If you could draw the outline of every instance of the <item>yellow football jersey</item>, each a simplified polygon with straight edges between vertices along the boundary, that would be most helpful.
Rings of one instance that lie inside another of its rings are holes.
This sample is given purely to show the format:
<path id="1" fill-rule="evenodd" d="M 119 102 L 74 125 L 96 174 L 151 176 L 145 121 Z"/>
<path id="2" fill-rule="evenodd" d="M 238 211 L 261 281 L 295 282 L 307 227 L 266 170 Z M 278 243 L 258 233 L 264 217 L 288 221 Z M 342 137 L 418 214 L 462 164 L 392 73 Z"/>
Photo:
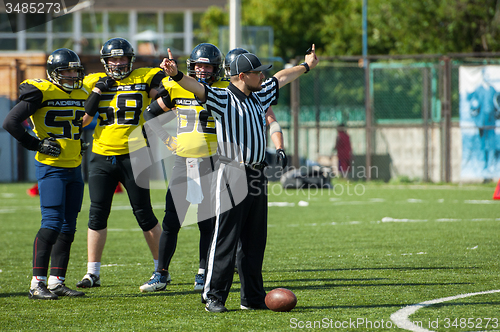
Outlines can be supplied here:
<path id="1" fill-rule="evenodd" d="M 163 87 L 168 93 L 170 100 L 166 101 L 167 107 L 172 108 L 176 107 L 177 117 L 177 145 L 176 154 L 182 157 L 191 158 L 207 157 L 215 154 L 217 150 L 217 138 L 215 125 L 215 121 L 211 114 L 200 105 L 192 92 L 187 91 L 169 77 L 165 77 L 162 82 Z M 225 88 L 229 85 L 229 82 L 220 80 L 212 84 L 212 87 Z"/>
<path id="2" fill-rule="evenodd" d="M 138 137 L 132 135 L 133 131 L 144 124 L 143 112 L 150 103 L 151 99 L 149 95 L 151 89 L 157 87 L 165 76 L 161 68 L 140 68 L 132 71 L 130 75 L 124 79 L 116 82 L 109 92 L 103 92 L 99 103 L 98 118 L 93 137 L 93 152 L 102 155 L 121 155 L 130 153 L 146 146 L 146 142 L 143 136 Z M 93 89 L 98 80 L 107 75 L 104 73 L 95 73 L 85 77 L 84 81 L 84 85 L 88 85 L 90 89 Z"/>
<path id="3" fill-rule="evenodd" d="M 36 112 L 30 116 L 34 131 L 37 137 L 41 140 L 48 137 L 55 137 L 61 146 L 61 154 L 57 157 L 51 156 L 37 152 L 35 159 L 44 164 L 57 167 L 72 168 L 79 166 L 82 161 L 80 136 L 82 129 L 82 119 L 85 113 L 84 108 L 84 104 L 90 92 L 87 88 L 72 90 L 69 94 L 48 80 L 40 79 L 29 79 L 21 83 L 20 88 L 20 100 L 39 103 L 40 105 Z"/>

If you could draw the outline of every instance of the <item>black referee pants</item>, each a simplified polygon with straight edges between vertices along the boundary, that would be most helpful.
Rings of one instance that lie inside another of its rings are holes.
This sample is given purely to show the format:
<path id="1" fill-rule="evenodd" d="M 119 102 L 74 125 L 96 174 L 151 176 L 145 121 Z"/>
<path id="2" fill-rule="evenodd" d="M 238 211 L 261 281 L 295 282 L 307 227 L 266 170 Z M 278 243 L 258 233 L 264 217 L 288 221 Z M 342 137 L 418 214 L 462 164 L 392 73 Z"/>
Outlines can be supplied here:
<path id="1" fill-rule="evenodd" d="M 245 167 L 248 193 L 241 202 L 226 211 L 216 215 L 216 220 L 208 257 L 205 287 L 203 295 L 205 299 L 210 298 L 216 299 L 225 304 L 233 281 L 234 267 L 236 262 L 241 283 L 241 304 L 247 306 L 257 306 L 264 303 L 266 293 L 263 286 L 262 268 L 267 236 L 267 194 L 266 190 L 267 180 L 262 170 L 257 170 Z M 237 190 L 241 193 L 241 186 L 234 186 L 227 188 L 224 184 L 234 182 L 226 178 L 232 176 L 221 166 L 217 172 L 217 181 L 220 190 L 214 192 L 216 196 L 214 208 L 219 209 L 225 202 L 221 201 L 222 195 L 226 189 L 232 202 L 239 201 L 233 198 L 238 196 Z"/>

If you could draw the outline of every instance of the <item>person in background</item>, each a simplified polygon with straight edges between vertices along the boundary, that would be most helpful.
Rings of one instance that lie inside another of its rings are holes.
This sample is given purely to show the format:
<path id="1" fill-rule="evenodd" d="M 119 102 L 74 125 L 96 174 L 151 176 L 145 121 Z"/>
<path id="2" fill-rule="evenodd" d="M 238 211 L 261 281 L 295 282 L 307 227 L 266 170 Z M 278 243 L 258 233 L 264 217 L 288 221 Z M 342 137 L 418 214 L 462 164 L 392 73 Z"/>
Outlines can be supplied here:
<path id="1" fill-rule="evenodd" d="M 29 292 L 29 299 L 54 300 L 61 296 L 77 297 L 84 296 L 83 292 L 73 290 L 64 285 L 70 255 L 70 251 L 76 229 L 77 217 L 82 205 L 84 186 L 81 169 L 82 151 L 82 142 L 80 138 L 82 130 L 82 119 L 84 115 L 84 103 L 88 96 L 87 90 L 83 88 L 84 69 L 77 54 L 71 50 L 63 48 L 56 50 L 49 55 L 47 62 L 47 79 L 30 79 L 20 83 L 20 102 L 9 112 L 2 126 L 28 150 L 36 151 L 35 162 L 42 218 L 41 225 L 33 244 L 33 275 Z M 29 134 L 22 124 L 28 117 L 32 123 L 36 137 Z M 50 260 L 50 277 L 46 279 Z"/>
<path id="2" fill-rule="evenodd" d="M 347 134 L 345 124 L 341 123 L 337 128 L 337 137 L 336 142 L 334 148 L 337 152 L 338 162 L 338 167 L 339 173 L 343 178 L 347 177 L 351 166 L 352 158 L 352 149 L 350 140 L 350 136 Z"/>

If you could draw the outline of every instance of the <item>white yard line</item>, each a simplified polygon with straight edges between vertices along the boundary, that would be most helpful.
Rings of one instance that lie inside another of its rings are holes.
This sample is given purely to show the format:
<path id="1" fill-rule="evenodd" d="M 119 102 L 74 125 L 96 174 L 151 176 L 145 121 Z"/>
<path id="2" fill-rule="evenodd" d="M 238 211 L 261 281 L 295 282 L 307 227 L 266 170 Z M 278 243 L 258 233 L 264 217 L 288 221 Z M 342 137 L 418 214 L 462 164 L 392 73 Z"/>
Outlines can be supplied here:
<path id="1" fill-rule="evenodd" d="M 419 332 L 430 332 L 433 330 L 426 329 L 421 323 L 422 327 L 410 321 L 409 316 L 413 314 L 418 310 L 422 308 L 441 303 L 451 301 L 458 299 L 465 298 L 478 295 L 482 295 L 496 293 L 500 292 L 500 290 L 491 290 L 489 291 L 480 292 L 474 293 L 469 293 L 463 294 L 442 298 L 426 301 L 405 307 L 392 314 L 389 318 L 399 327 L 410 331 Z"/>

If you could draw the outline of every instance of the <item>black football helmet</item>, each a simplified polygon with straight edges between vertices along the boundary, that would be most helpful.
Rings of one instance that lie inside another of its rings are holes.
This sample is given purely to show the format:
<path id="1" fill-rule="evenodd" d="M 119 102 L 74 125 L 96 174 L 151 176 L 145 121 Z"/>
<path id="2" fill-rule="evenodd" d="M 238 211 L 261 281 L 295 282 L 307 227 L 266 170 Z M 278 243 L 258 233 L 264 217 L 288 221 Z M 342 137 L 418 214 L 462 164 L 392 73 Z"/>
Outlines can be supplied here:
<path id="1" fill-rule="evenodd" d="M 187 60 L 187 65 L 188 75 L 194 77 L 200 82 L 204 83 L 211 84 L 218 80 L 222 70 L 223 64 L 223 56 L 221 52 L 215 45 L 207 43 L 201 43 L 194 48 L 190 56 Z M 195 66 L 196 63 L 202 63 L 209 64 L 213 66 L 213 72 L 207 77 L 196 77 Z"/>
<path id="2" fill-rule="evenodd" d="M 235 60 L 238 55 L 245 53 L 249 53 L 248 51 L 242 48 L 235 48 L 228 52 L 225 58 L 224 63 L 225 72 L 226 78 L 229 78 L 231 76 L 230 73 L 230 65 L 233 60 Z"/>
<path id="3" fill-rule="evenodd" d="M 133 62 L 135 61 L 135 56 L 133 48 L 127 40 L 123 38 L 113 38 L 104 43 L 101 49 L 100 54 L 101 63 L 103 64 L 107 75 L 116 80 L 121 80 L 127 77 L 132 71 Z M 129 61 L 128 63 L 123 65 L 113 66 L 108 65 L 109 58 L 116 57 L 120 57 L 124 56 L 128 57 Z"/>
<path id="4" fill-rule="evenodd" d="M 46 66 L 46 71 L 48 79 L 65 91 L 68 92 L 74 89 L 78 89 L 82 88 L 83 80 L 85 75 L 84 68 L 81 64 L 80 58 L 78 56 L 74 51 L 64 48 L 56 50 L 49 55 Z M 60 72 L 64 70 L 76 70 L 78 76 L 63 76 Z"/>

